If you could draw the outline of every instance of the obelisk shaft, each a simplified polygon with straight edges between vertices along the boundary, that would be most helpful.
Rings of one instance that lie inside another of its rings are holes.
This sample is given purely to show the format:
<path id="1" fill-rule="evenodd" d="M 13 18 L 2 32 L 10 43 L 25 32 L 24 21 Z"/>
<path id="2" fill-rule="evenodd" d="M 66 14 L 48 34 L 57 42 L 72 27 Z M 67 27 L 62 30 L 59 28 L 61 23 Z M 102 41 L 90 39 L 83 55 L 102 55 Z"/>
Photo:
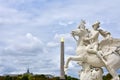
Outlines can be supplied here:
<path id="1" fill-rule="evenodd" d="M 60 80 L 65 80 L 64 65 L 64 40 L 65 39 L 61 38 L 61 49 L 60 62 Z"/>

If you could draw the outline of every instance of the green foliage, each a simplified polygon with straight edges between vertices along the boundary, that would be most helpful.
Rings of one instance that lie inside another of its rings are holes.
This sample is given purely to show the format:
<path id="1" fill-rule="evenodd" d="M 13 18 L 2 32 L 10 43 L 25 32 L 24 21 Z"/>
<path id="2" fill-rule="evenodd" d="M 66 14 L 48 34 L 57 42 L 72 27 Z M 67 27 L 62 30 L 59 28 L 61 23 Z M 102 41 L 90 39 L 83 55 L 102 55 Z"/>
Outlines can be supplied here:
<path id="1" fill-rule="evenodd" d="M 4 76 L 0 76 L 0 80 L 5 80 L 5 77 Z"/>
<path id="2" fill-rule="evenodd" d="M 12 76 L 11 78 L 8 74 L 5 78 L 5 80 L 12 80 Z"/>
<path id="3" fill-rule="evenodd" d="M 42 74 L 40 75 L 35 75 L 31 78 L 33 79 L 38 80 L 49 80 L 49 78 Z"/>
<path id="4" fill-rule="evenodd" d="M 60 78 L 58 77 L 54 77 L 50 80 L 60 80 Z"/>
<path id="5" fill-rule="evenodd" d="M 112 77 L 109 73 L 105 76 L 103 76 L 103 80 L 111 80 L 112 78 Z"/>
<path id="6" fill-rule="evenodd" d="M 21 78 L 21 80 L 32 80 L 32 75 L 30 74 L 24 74 Z"/>
<path id="7" fill-rule="evenodd" d="M 60 80 L 60 77 L 55 77 L 51 75 L 43 75 L 45 74 L 38 75 L 26 74 L 22 74 L 24 75 L 12 76 L 7 75 L 9 76 L 0 76 L 0 80 Z M 112 78 L 113 77 L 109 74 L 103 76 L 103 80 L 111 80 Z M 65 75 L 65 80 L 79 80 L 79 79 L 69 76 Z M 119 76 L 120 76 L 120 75 L 119 74 Z"/>
<path id="8" fill-rule="evenodd" d="M 69 76 L 65 75 L 65 80 L 79 80 L 79 79 Z"/>
<path id="9" fill-rule="evenodd" d="M 21 80 L 22 78 L 18 76 L 16 80 Z"/>

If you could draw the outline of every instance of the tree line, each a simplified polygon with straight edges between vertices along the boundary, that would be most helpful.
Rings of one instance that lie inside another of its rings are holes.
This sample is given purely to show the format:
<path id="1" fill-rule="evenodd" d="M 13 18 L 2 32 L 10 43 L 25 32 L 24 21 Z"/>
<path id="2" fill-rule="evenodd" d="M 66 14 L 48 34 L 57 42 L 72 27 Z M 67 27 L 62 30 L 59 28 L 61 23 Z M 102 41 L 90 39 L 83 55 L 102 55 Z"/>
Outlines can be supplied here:
<path id="1" fill-rule="evenodd" d="M 23 74 L 23 75 L 9 76 L 11 75 L 1 76 L 0 75 L 0 80 L 60 80 L 60 77 L 56 77 L 51 75 L 46 75 L 42 74 L 38 75 L 27 74 Z M 112 78 L 113 77 L 109 74 L 103 76 L 103 80 L 111 80 Z M 69 76 L 65 75 L 65 80 L 78 80 L 80 79 L 76 78 Z"/>

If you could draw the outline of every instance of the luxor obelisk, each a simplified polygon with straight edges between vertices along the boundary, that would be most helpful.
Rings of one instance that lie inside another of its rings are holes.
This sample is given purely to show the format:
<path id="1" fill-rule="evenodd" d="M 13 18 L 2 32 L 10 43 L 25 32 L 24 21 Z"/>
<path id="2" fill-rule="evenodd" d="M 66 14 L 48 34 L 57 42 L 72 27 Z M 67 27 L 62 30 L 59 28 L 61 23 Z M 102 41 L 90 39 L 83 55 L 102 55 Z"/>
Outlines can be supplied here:
<path id="1" fill-rule="evenodd" d="M 60 58 L 60 80 L 65 80 L 64 65 L 64 38 L 62 36 L 61 41 L 61 45 Z"/>

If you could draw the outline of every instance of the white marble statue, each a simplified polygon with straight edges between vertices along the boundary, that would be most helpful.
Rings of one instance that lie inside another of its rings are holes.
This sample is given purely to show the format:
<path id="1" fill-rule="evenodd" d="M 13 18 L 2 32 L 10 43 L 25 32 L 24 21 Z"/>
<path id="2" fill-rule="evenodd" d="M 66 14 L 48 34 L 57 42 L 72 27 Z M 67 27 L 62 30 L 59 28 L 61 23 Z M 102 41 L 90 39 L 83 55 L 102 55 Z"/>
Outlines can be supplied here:
<path id="1" fill-rule="evenodd" d="M 102 79 L 103 73 L 103 72 L 102 68 L 93 68 L 91 71 L 91 80 L 104 80 Z M 82 79 L 81 78 L 81 80 L 82 80 Z"/>
<path id="2" fill-rule="evenodd" d="M 82 62 L 80 63 L 79 61 L 79 65 L 83 67 L 82 68 L 79 72 L 79 74 L 80 80 L 92 80 L 92 75 L 91 77 L 92 73 L 91 70 L 92 72 L 91 65 L 87 64 L 89 63 Z"/>
<path id="3" fill-rule="evenodd" d="M 81 20 L 80 24 L 78 26 L 79 29 L 85 29 L 85 24 L 87 23 L 83 20 Z"/>
<path id="4" fill-rule="evenodd" d="M 114 78 L 111 80 L 120 80 L 117 73 L 116 72 L 120 67 L 120 39 L 118 39 L 112 38 L 110 32 L 105 31 L 101 29 L 99 29 L 100 22 L 96 21 L 98 22 L 96 22 L 92 25 L 93 29 L 91 30 L 84 28 L 78 27 L 78 29 L 72 31 L 72 33 L 71 33 L 74 38 L 75 39 L 76 39 L 77 43 L 76 54 L 77 55 L 73 56 L 68 57 L 68 58 L 65 65 L 65 69 L 69 68 L 68 67 L 68 65 L 71 60 L 73 61 L 77 61 L 78 63 L 80 62 L 84 62 L 92 66 L 97 68 L 101 67 L 105 67 L 112 76 Z M 99 35 L 102 35 L 104 38 L 100 41 L 99 39 Z M 98 72 L 99 76 L 100 75 L 102 74 Z M 95 79 L 93 80 L 97 80 L 99 79 Z M 76 38 L 77 36 L 79 38 Z M 90 79 L 85 79 L 87 80 L 88 80 Z M 80 79 L 83 80 L 84 80 L 84 79 Z M 84 76 L 86 76 L 85 74 Z"/>
<path id="5" fill-rule="evenodd" d="M 102 68 L 92 68 L 92 66 L 87 63 L 82 62 L 82 64 L 79 64 L 83 67 L 82 68 L 79 72 L 80 80 L 102 80 L 102 76 L 103 72 Z"/>
<path id="6" fill-rule="evenodd" d="M 79 72 L 80 80 L 93 80 L 91 74 L 92 76 L 92 72 L 90 71 L 86 72 L 82 70 L 81 70 L 80 74 Z M 91 70 L 92 70 L 92 69 L 91 68 Z"/>

